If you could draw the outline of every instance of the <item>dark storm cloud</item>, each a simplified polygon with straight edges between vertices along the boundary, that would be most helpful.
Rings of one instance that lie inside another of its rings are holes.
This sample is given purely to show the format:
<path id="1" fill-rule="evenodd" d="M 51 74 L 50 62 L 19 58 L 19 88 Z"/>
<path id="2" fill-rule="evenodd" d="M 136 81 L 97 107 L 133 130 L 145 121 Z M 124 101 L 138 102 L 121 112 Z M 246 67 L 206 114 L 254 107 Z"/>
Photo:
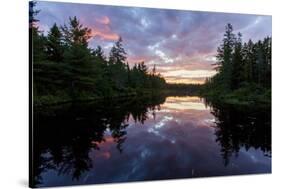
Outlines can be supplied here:
<path id="1" fill-rule="evenodd" d="M 93 48 L 100 44 L 108 54 L 108 52 L 115 41 L 121 36 L 128 54 L 128 60 L 130 64 L 140 61 L 145 61 L 150 67 L 156 64 L 162 74 L 164 67 L 169 66 L 170 71 L 177 70 L 181 67 L 193 70 L 212 70 L 211 63 L 215 62 L 214 57 L 217 48 L 223 36 L 225 25 L 230 22 L 233 25 L 235 32 L 242 32 L 244 41 L 246 41 L 250 38 L 255 41 L 267 36 L 271 36 L 271 16 L 221 13 L 170 10 L 164 9 L 140 8 L 81 4 L 67 3 L 43 2 L 39 2 L 37 8 L 41 10 L 38 16 L 41 28 L 46 31 L 55 22 L 62 25 L 67 22 L 69 17 L 77 16 L 84 25 L 91 28 L 94 36 L 90 43 Z"/>

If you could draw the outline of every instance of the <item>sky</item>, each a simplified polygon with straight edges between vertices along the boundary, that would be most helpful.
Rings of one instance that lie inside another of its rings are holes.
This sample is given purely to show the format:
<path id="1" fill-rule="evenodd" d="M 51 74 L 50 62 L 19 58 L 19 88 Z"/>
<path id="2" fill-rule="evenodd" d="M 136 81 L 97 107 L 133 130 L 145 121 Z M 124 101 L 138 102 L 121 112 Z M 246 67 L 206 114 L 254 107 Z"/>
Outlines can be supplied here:
<path id="1" fill-rule="evenodd" d="M 127 60 L 131 67 L 136 63 L 143 61 L 151 70 L 155 64 L 157 71 L 170 83 L 203 83 L 207 77 L 211 77 L 216 73 L 212 65 L 216 60 L 215 56 L 217 48 L 221 42 L 226 24 L 231 23 L 234 29 L 234 33 L 242 32 L 243 42 L 250 40 L 256 41 L 272 34 L 272 17 L 265 15 L 240 14 L 209 12 L 163 9 L 111 6 L 87 4 L 66 3 L 38 1 L 36 9 L 41 10 L 37 17 L 40 21 L 39 26 L 41 30 L 47 33 L 50 27 L 55 23 L 60 25 L 67 24 L 69 17 L 77 16 L 81 23 L 92 30 L 92 37 L 89 41 L 89 46 L 94 49 L 98 44 L 102 47 L 107 55 L 111 48 L 120 36 L 122 37 L 124 47 L 127 53 Z"/>

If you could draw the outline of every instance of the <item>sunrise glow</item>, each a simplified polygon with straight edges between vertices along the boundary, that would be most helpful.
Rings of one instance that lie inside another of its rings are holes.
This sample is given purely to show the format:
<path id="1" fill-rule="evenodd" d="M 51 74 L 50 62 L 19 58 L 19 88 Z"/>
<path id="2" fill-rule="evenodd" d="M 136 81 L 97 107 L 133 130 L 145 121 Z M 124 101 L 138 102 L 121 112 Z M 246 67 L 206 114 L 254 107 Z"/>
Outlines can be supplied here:
<path id="1" fill-rule="evenodd" d="M 40 23 L 39 27 L 44 32 L 48 31 L 54 22 L 62 26 L 69 17 L 77 16 L 81 23 L 92 30 L 92 37 L 89 42 L 90 47 L 95 48 L 98 44 L 105 50 L 106 55 L 114 43 L 119 37 L 123 37 L 124 46 L 127 51 L 127 61 L 131 67 L 136 63 L 143 62 L 147 65 L 150 72 L 155 64 L 157 72 L 161 74 L 168 83 L 204 83 L 205 79 L 212 76 L 216 73 L 212 65 L 216 60 L 215 56 L 217 48 L 223 36 L 222 32 L 226 23 L 231 23 L 235 26 L 237 30 L 243 32 L 243 39 L 247 40 L 250 38 L 254 41 L 260 38 L 271 34 L 271 18 L 266 16 L 222 13 L 216 13 L 204 12 L 149 9 L 105 6 L 82 4 L 77 9 L 77 4 L 73 3 L 70 4 L 60 3 L 38 2 L 38 9 L 43 11 L 38 16 Z"/>

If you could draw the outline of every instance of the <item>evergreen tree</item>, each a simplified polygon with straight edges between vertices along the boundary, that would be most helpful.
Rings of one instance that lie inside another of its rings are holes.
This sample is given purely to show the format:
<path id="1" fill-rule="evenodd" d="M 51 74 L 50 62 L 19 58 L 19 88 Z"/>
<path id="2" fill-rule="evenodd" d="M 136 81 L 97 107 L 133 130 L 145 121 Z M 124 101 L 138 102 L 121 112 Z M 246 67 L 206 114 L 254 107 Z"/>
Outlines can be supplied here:
<path id="1" fill-rule="evenodd" d="M 243 76 L 243 65 L 242 48 L 242 34 L 240 33 L 238 33 L 238 37 L 236 41 L 235 40 L 233 56 L 232 61 L 233 61 L 232 64 L 233 64 L 231 72 L 231 89 L 235 89 L 239 88 L 239 87 L 244 79 Z"/>
<path id="2" fill-rule="evenodd" d="M 94 69 L 93 58 L 90 47 L 88 49 L 88 41 L 91 37 L 91 30 L 88 28 L 83 26 L 76 17 L 70 18 L 68 25 L 64 25 L 64 27 L 61 27 L 63 34 L 63 39 L 65 47 L 64 54 L 64 62 L 72 66 L 73 73 L 69 82 L 71 96 L 77 98 L 82 94 L 89 93 L 94 93 L 95 89 L 96 79 L 94 75 L 98 74 Z"/>
<path id="3" fill-rule="evenodd" d="M 244 70 L 244 74 L 245 82 L 249 83 L 253 82 L 253 73 L 254 67 L 253 69 L 255 62 L 254 51 L 253 49 L 254 45 L 252 41 L 253 40 L 249 40 L 247 44 L 246 42 L 243 47 L 243 54 Z"/>
<path id="4" fill-rule="evenodd" d="M 110 75 L 114 84 L 114 87 L 118 90 L 124 90 L 126 86 L 126 83 L 128 83 L 127 79 L 128 79 L 126 72 L 126 63 L 125 65 L 126 57 L 127 52 L 126 54 L 124 47 L 123 49 L 122 40 L 122 38 L 120 37 L 116 43 L 114 45 L 111 50 L 109 55 Z"/>
<path id="5" fill-rule="evenodd" d="M 265 87 L 270 88 L 271 86 L 271 72 L 272 68 L 271 64 L 272 60 L 271 54 L 272 42 L 271 37 L 266 37 L 263 42 L 264 46 L 265 60 L 265 84 L 264 82 Z"/>
<path id="6" fill-rule="evenodd" d="M 92 60 L 91 55 L 91 51 L 88 47 L 88 41 L 91 37 L 91 29 L 85 27 L 78 21 L 77 17 L 73 17 L 72 19 L 70 16 L 69 21 L 69 25 L 64 25 L 64 27 L 61 27 L 63 33 L 63 37 L 65 45 L 66 45 L 66 49 L 64 54 L 65 62 L 75 64 L 82 64 L 85 66 L 91 66 L 91 64 L 90 64 Z"/>
<path id="7" fill-rule="evenodd" d="M 30 43 L 32 47 L 30 50 L 32 51 L 32 55 L 31 58 L 33 59 L 33 63 L 37 64 L 38 63 L 46 58 L 46 54 L 45 43 L 46 40 L 42 32 L 40 31 L 39 30 L 39 26 L 38 28 L 37 24 L 39 21 L 40 20 L 36 19 L 36 15 L 41 11 L 35 9 L 36 3 L 37 2 L 31 1 L 29 3 L 29 37 L 31 41 L 31 43 Z"/>
<path id="8" fill-rule="evenodd" d="M 36 25 L 36 24 L 39 20 L 34 17 L 41 11 L 35 9 L 36 3 L 38 3 L 34 1 L 30 1 L 29 4 L 29 28 L 37 28 Z"/>
<path id="9" fill-rule="evenodd" d="M 155 76 L 156 74 L 156 67 L 154 63 L 152 71 L 152 76 Z"/>
<path id="10" fill-rule="evenodd" d="M 231 82 L 232 64 L 232 53 L 234 48 L 235 40 L 235 36 L 233 33 L 233 28 L 231 24 L 227 24 L 225 30 L 225 32 L 222 45 L 219 47 L 217 51 L 218 53 L 216 57 L 217 57 L 217 68 L 215 68 L 219 71 L 220 75 L 221 82 L 224 88 L 228 90 L 231 86 Z"/>
<path id="11" fill-rule="evenodd" d="M 118 40 L 112 48 L 110 52 L 109 58 L 109 62 L 113 64 L 120 63 L 124 63 L 126 60 L 126 54 L 127 54 L 124 49 L 122 43 L 122 39 L 120 36 Z"/>
<path id="12" fill-rule="evenodd" d="M 88 40 L 92 37 L 91 34 L 91 29 L 88 28 L 83 26 L 79 21 L 75 15 L 73 18 L 69 17 L 69 22 L 68 26 L 66 25 L 65 25 L 62 27 L 61 28 L 64 34 L 64 42 L 68 45 L 70 46 L 75 45 L 80 45 L 86 47 L 88 46 Z"/>
<path id="13" fill-rule="evenodd" d="M 47 36 L 43 35 L 35 24 L 30 24 L 30 29 L 33 41 L 34 63 L 34 97 L 36 104 L 53 103 L 69 100 L 75 100 L 90 99 L 93 97 L 101 97 L 105 98 L 114 96 L 130 94 L 140 94 L 146 91 L 155 91 L 163 88 L 166 84 L 164 79 L 157 73 L 154 65 L 153 74 L 148 74 L 148 69 L 144 62 L 138 63 L 131 70 L 127 61 L 126 52 L 123 46 L 121 36 L 116 42 L 110 51 L 108 60 L 100 46 L 93 50 L 88 47 L 88 42 L 91 37 L 91 30 L 81 24 L 76 17 L 70 18 L 68 23 L 59 27 L 55 24 L 49 30 Z M 38 22 L 34 16 L 30 19 L 33 22 Z M 34 14 L 38 13 L 35 10 Z"/>
<path id="14" fill-rule="evenodd" d="M 46 52 L 49 60 L 55 61 L 57 62 L 61 62 L 63 59 L 64 48 L 62 44 L 62 34 L 55 22 L 55 24 L 51 27 L 51 28 L 47 36 L 46 48 Z"/>
<path id="15" fill-rule="evenodd" d="M 242 45 L 242 34 L 238 32 L 237 37 L 233 32 L 233 27 L 228 23 L 222 43 L 218 49 L 217 56 L 216 70 L 218 71 L 216 75 L 206 80 L 205 88 L 207 92 L 219 98 L 223 98 L 229 94 L 233 97 L 246 99 L 251 102 L 255 100 L 264 102 L 266 101 L 270 102 L 271 90 L 271 37 L 267 37 L 254 43 L 251 39 Z"/>
<path id="16" fill-rule="evenodd" d="M 92 51 L 94 52 L 92 53 L 95 58 L 101 61 L 106 62 L 106 58 L 102 49 L 101 46 L 98 45 L 96 49 Z"/>

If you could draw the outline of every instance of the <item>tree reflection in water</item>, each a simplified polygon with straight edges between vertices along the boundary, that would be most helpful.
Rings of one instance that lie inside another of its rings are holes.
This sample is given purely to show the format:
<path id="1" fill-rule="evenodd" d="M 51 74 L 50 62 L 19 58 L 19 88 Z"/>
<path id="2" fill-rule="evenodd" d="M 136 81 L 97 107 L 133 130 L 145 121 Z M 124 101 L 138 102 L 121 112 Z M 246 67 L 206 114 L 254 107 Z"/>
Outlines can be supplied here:
<path id="1" fill-rule="evenodd" d="M 105 132 L 109 131 L 120 153 L 122 153 L 122 145 L 126 139 L 126 130 L 128 120 L 131 115 L 135 121 L 143 123 L 147 118 L 148 110 L 153 112 L 157 109 L 160 109 L 160 104 L 164 103 L 166 97 L 160 96 L 146 98 L 138 98 L 119 100 L 110 100 L 93 103 L 74 103 L 51 107 L 38 108 L 34 110 L 33 143 L 33 157 L 32 164 L 33 186 L 36 186 L 42 182 L 42 173 L 51 169 L 55 170 L 60 174 L 67 174 L 72 175 L 72 179 L 79 179 L 82 174 L 90 170 L 93 166 L 93 162 L 90 158 L 89 153 L 91 149 L 99 150 L 99 144 L 105 141 Z"/>
<path id="2" fill-rule="evenodd" d="M 38 186 L 44 183 L 43 174 L 51 170 L 55 171 L 60 175 L 70 175 L 73 180 L 79 180 L 83 174 L 94 168 L 94 158 L 90 157 L 90 152 L 94 150 L 100 150 L 100 146 L 109 137 L 114 141 L 119 152 L 123 152 L 122 144 L 126 141 L 126 131 L 130 117 L 136 122 L 143 124 L 149 117 L 148 111 L 154 117 L 161 104 L 165 102 L 166 96 L 156 96 L 147 98 L 136 98 L 113 100 L 91 103 L 76 103 L 47 107 L 35 108 L 34 113 L 33 139 L 32 178 L 33 186 Z M 219 145 L 221 149 L 221 155 L 225 166 L 228 165 L 232 156 L 237 156 L 241 148 L 248 150 L 251 148 L 262 150 L 266 156 L 271 156 L 271 113 L 270 108 L 252 108 L 229 106 L 213 103 L 206 101 L 206 105 L 211 107 L 211 112 L 215 118 L 215 133 L 216 141 Z"/>
<path id="3" fill-rule="evenodd" d="M 221 149 L 221 153 L 225 166 L 229 165 L 230 159 L 234 154 L 237 157 L 239 154 L 240 149 L 244 147 L 248 151 L 250 148 L 259 149 L 263 152 L 265 156 L 271 157 L 271 107 L 259 107 L 255 106 L 253 107 L 245 106 L 223 105 L 206 101 L 206 102 L 212 109 L 211 113 L 215 116 L 215 128 L 216 142 L 220 143 Z"/>

